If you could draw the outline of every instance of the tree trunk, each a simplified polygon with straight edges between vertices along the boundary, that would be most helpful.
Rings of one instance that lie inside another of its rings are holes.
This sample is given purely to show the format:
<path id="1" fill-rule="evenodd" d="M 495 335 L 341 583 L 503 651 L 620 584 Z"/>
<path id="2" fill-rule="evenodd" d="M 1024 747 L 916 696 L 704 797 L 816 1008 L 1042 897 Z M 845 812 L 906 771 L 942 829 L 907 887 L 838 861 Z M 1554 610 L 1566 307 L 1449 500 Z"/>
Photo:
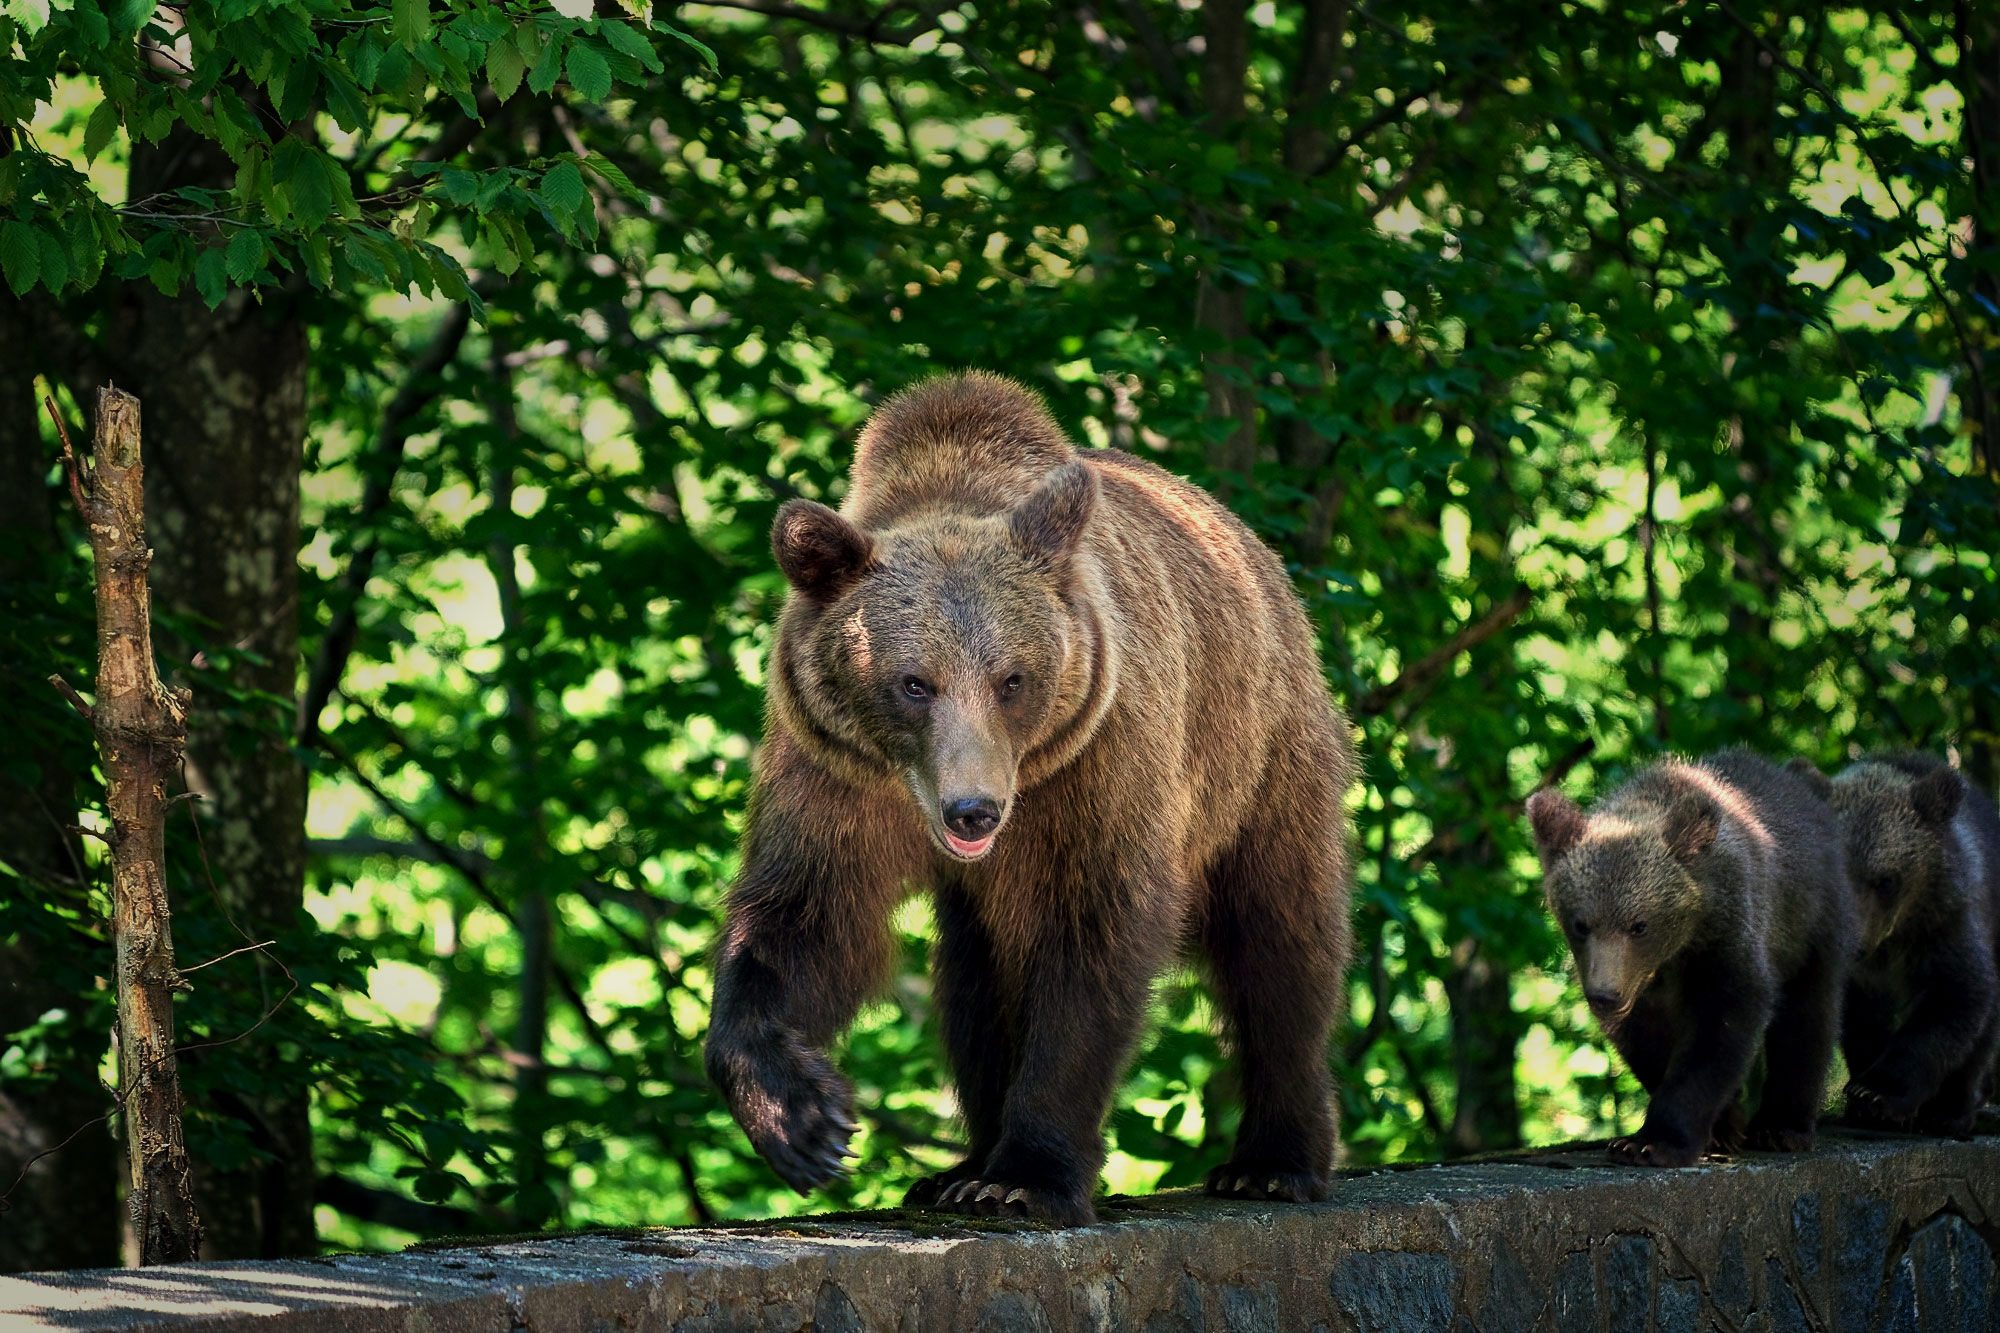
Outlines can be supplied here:
<path id="1" fill-rule="evenodd" d="M 224 671 L 198 673 L 188 746 L 187 783 L 204 797 L 199 808 L 208 860 L 226 905 L 241 930 L 262 941 L 297 930 L 303 905 L 306 774 L 289 750 L 297 695 L 299 506 L 309 350 L 296 292 L 266 289 L 261 303 L 238 289 L 213 312 L 190 290 L 170 298 L 145 283 L 129 284 L 107 330 L 106 360 L 146 404 L 153 475 L 147 506 L 157 548 L 155 591 L 160 607 L 199 625 L 199 642 L 163 646 L 170 661 L 187 662 L 200 650 L 231 652 Z M 259 1157 L 242 1170 L 201 1169 L 197 1178 L 209 1230 L 205 1258 L 273 1257 L 311 1253 L 316 1245 L 308 1088 L 301 1083 L 276 1096 L 232 1096 L 215 1107 L 240 1119 Z M 233 171 L 216 144 L 178 133 L 161 145 L 135 150 L 131 190 L 135 199 L 185 186 L 227 184 Z M 282 974 L 257 953 L 262 1005 L 267 1009 L 284 993 Z M 222 691 L 257 691 L 280 702 L 255 717 Z"/>
<path id="2" fill-rule="evenodd" d="M 128 1210 L 144 1264 L 184 1262 L 198 1257 L 202 1231 L 182 1129 L 182 1103 L 174 1029 L 173 994 L 188 988 L 175 965 L 165 872 L 164 831 L 169 780 L 181 760 L 189 693 L 163 686 L 153 657 L 139 402 L 126 393 L 106 388 L 98 396 L 93 470 L 79 494 L 93 551 L 99 653 L 92 721 L 105 777 L 112 857 L 121 1116 L 129 1160 Z M 66 453 L 72 488 L 81 471 Z"/>
<path id="3" fill-rule="evenodd" d="M 76 1052 L 54 1082 L 26 1094 L 0 1089 L 0 1195 L 12 1190 L 0 1221 L 0 1272 L 113 1265 L 118 1257 L 116 1156 L 105 1151 L 111 1131 L 103 1119 L 111 1103 L 97 1083 L 96 1058 L 104 1049 L 102 1041 Z M 88 772 L 88 751 L 65 744 L 55 726 L 74 733 L 75 720 L 45 680 L 58 666 L 53 644 L 32 632 L 15 641 L 10 630 L 0 630 L 0 645 L 13 644 L 0 668 L 0 689 L 22 709 L 14 724 L 0 728 L 0 857 L 18 873 L 29 892 L 81 894 L 80 855 L 64 825 L 75 821 L 74 775 Z M 0 533 L 0 614 L 12 628 L 44 625 L 65 567 L 47 475 L 51 460 L 43 442 L 34 390 L 35 340 L 24 303 L 14 303 L 0 319 Z M 78 999 L 58 982 L 43 940 L 0 945 L 0 1041 L 54 1009 L 76 1010 Z M 22 1177 L 27 1160 L 56 1148 L 74 1135 L 67 1150 L 43 1157 Z"/>
<path id="4" fill-rule="evenodd" d="M 1459 940 L 1452 953 L 1454 968 L 1446 983 L 1450 1012 L 1456 1095 L 1454 1116 L 1445 1147 L 1447 1155 L 1457 1156 L 1508 1149 L 1521 1145 L 1521 1131 L 1514 1076 L 1518 1024 L 1511 1007 L 1512 972 L 1482 949 L 1476 939 Z"/>
<path id="5" fill-rule="evenodd" d="M 1230 429 L 1209 450 L 1210 461 L 1217 470 L 1247 479 L 1256 461 L 1257 445 L 1254 391 L 1245 380 L 1247 364 L 1235 345 L 1248 336 L 1244 288 L 1217 275 L 1211 265 L 1200 277 L 1196 294 L 1195 321 L 1221 345 L 1206 355 L 1204 372 L 1210 415 L 1230 421 Z M 1211 0 L 1203 6 L 1204 49 L 1201 73 L 1208 137 L 1216 143 L 1234 139 L 1246 113 L 1245 95 L 1249 56 L 1246 0 Z M 1226 209 L 1208 207 L 1197 210 L 1197 226 L 1209 244 L 1220 244 L 1232 230 Z"/>
<path id="6" fill-rule="evenodd" d="M 2000 16 L 1993 5 L 1957 0 L 1955 15 L 1960 90 L 1965 106 L 1962 131 L 1963 153 L 1972 166 L 1972 202 L 1966 266 L 1977 302 L 1959 301 L 1962 351 L 1967 368 L 1958 386 L 1962 417 L 1971 434 L 1972 469 L 2000 483 L 2000 359 L 1989 355 L 2000 342 L 2000 278 Z M 1967 773 L 1988 793 L 2000 792 L 2000 712 L 1992 689 L 1972 686 L 1967 723 L 1959 729 L 1962 762 Z"/>

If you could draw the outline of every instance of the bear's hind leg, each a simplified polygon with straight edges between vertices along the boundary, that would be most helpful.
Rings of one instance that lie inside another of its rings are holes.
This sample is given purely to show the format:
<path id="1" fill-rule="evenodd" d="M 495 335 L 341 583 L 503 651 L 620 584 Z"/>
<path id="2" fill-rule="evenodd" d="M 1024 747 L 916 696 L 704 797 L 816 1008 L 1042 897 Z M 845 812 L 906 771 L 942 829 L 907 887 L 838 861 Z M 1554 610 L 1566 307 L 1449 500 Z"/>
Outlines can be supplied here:
<path id="1" fill-rule="evenodd" d="M 962 887 L 950 886 L 936 892 L 935 905 L 939 937 L 933 965 L 933 981 L 942 1039 L 969 1141 L 966 1157 L 954 1166 L 915 1183 L 905 1195 L 904 1207 L 933 1206 L 950 1187 L 978 1177 L 999 1139 L 1007 1089 L 1016 1059 L 1010 1030 L 1013 1022 L 996 969 L 991 938 Z"/>
<path id="2" fill-rule="evenodd" d="M 1757 1112 L 1749 1125 L 1748 1144 L 1753 1149 L 1798 1153 L 1812 1149 L 1829 1069 L 1838 1035 L 1844 982 L 1842 962 L 1817 951 L 1780 994 L 1776 1011 L 1765 1035 L 1766 1074 Z"/>
<path id="3" fill-rule="evenodd" d="M 1173 928 L 1145 904 L 1178 899 L 1157 889 L 1163 867 L 1121 871 L 1114 863 L 1090 866 L 1077 857 L 1068 864 L 1069 882 L 1049 886 L 1049 900 L 1070 910 L 1042 913 L 1032 938 L 1024 938 L 1007 972 L 1015 1002 L 1014 1077 L 1007 1089 L 997 1142 L 978 1173 L 941 1191 L 937 1208 L 974 1214 L 1039 1218 L 1062 1225 L 1083 1225 L 1096 1220 L 1091 1200 L 1103 1159 L 1102 1123 L 1145 1016 L 1152 979 L 1171 950 Z"/>
<path id="4" fill-rule="evenodd" d="M 1208 1190 L 1217 1195 L 1308 1202 L 1325 1198 L 1335 1155 L 1336 1123 L 1328 1058 L 1328 1039 L 1339 1014 L 1348 947 L 1345 901 L 1344 811 L 1324 771 L 1273 778 L 1262 817 L 1211 870 L 1200 938 L 1239 1061 L 1245 1111 L 1231 1159 L 1209 1174 Z"/>

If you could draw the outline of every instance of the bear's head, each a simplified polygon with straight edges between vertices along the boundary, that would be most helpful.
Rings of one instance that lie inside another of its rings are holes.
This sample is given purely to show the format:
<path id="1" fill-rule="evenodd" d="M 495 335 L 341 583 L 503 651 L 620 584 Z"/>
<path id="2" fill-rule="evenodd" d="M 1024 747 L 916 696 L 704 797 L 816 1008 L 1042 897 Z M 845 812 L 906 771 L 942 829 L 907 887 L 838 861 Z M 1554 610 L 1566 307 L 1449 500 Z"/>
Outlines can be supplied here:
<path id="1" fill-rule="evenodd" d="M 935 844 L 954 858 L 975 861 L 991 850 L 1012 809 L 1022 756 L 1077 709 L 1087 683 L 1089 647 L 1077 612 L 1077 554 L 1099 497 L 1093 469 L 1078 459 L 1051 470 L 1017 507 L 990 515 L 927 509 L 871 532 L 826 506 L 795 499 L 781 507 L 772 532 L 776 560 L 795 591 L 780 629 L 775 680 L 806 744 L 834 763 L 896 773 L 910 792 Z"/>
<path id="2" fill-rule="evenodd" d="M 1959 773 L 1942 766 L 1918 777 L 1889 763 L 1866 759 L 1845 769 L 1830 785 L 1830 799 L 1840 819 L 1850 877 L 1864 921 L 1863 944 L 1871 948 L 1893 931 L 1898 922 L 1948 876 L 1946 843 L 1965 790 Z"/>
<path id="3" fill-rule="evenodd" d="M 1661 808 L 1634 808 L 1588 815 L 1562 793 L 1547 788 L 1531 796 L 1527 808 L 1543 870 L 1547 902 L 1573 953 L 1586 1000 L 1604 1028 L 1614 1031 L 1661 967 L 1687 947 L 1699 923 L 1704 897 L 1698 871 L 1718 836 L 1722 813 L 1715 801 L 1700 792 L 1683 792 Z"/>

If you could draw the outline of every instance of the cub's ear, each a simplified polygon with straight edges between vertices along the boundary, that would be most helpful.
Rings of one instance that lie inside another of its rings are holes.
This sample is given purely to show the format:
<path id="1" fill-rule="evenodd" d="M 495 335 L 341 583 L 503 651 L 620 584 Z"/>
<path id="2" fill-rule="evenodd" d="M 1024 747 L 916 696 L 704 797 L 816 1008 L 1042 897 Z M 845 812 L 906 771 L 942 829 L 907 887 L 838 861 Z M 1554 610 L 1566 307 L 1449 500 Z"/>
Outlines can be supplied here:
<path id="1" fill-rule="evenodd" d="M 1822 800 L 1830 800 L 1833 794 L 1833 783 L 1818 766 L 1811 761 L 1802 757 L 1796 757 L 1786 762 L 1785 769 L 1799 776 L 1814 792 Z"/>
<path id="2" fill-rule="evenodd" d="M 871 538 L 835 510 L 808 500 L 792 499 L 779 508 L 772 531 L 772 545 L 777 564 L 795 589 L 814 600 L 829 601 L 839 596 L 873 561 L 876 546 Z"/>
<path id="3" fill-rule="evenodd" d="M 1526 807 L 1540 857 L 1545 866 L 1551 865 L 1570 850 L 1581 840 L 1587 826 L 1587 816 L 1572 800 L 1553 788 L 1545 788 L 1532 793 Z"/>
<path id="4" fill-rule="evenodd" d="M 1952 769 L 1939 769 L 1914 782 L 1909 789 L 1910 799 L 1920 821 L 1932 827 L 1939 827 L 1949 823 L 1955 817 L 1963 796 L 1964 788 L 1960 775 Z"/>
<path id="5" fill-rule="evenodd" d="M 1719 834 L 1720 810 L 1707 796 L 1690 793 L 1678 797 L 1669 808 L 1662 829 L 1662 834 L 1671 855 L 1685 863 L 1693 860 L 1709 849 Z"/>
<path id="6" fill-rule="evenodd" d="M 1023 549 L 1061 568 L 1077 548 L 1098 501 L 1100 487 L 1094 471 L 1081 460 L 1072 461 L 1050 472 L 1027 499 L 1008 514 L 1010 536 Z"/>

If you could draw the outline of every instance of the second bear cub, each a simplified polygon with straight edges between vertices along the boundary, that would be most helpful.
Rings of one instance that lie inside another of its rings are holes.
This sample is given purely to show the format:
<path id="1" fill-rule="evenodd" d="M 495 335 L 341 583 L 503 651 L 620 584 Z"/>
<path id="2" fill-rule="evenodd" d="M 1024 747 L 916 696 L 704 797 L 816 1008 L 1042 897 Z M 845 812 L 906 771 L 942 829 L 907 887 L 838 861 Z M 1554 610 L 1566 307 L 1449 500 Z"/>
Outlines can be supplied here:
<path id="1" fill-rule="evenodd" d="M 1614 1161 L 1653 1166 L 1690 1166 L 1712 1142 L 1725 1151 L 1736 1146 L 1737 1099 L 1761 1038 L 1766 1043 L 1768 1075 L 1748 1136 L 1753 1147 L 1799 1152 L 1812 1146 L 1856 933 L 1834 813 L 1800 777 L 1746 751 L 1729 749 L 1696 762 L 1664 760 L 1642 771 L 1587 813 L 1556 790 L 1540 790 L 1528 802 L 1549 905 L 1570 944 L 1591 1010 L 1651 1098 L 1643 1127 L 1609 1146 Z"/>
<path id="2" fill-rule="evenodd" d="M 1792 766 L 1831 800 L 1845 835 L 1847 864 L 1863 926 L 1862 955 L 1852 970 L 1843 1043 L 1849 1066 L 1848 1117 L 1860 1123 L 1969 1137 L 1984 1094 L 2000 1036 L 2000 983 L 1995 964 L 1996 931 L 2000 929 L 2000 816 L 1993 803 L 1937 757 L 1919 753 L 1871 756 L 1846 768 L 1831 782 L 1801 759 Z"/>

